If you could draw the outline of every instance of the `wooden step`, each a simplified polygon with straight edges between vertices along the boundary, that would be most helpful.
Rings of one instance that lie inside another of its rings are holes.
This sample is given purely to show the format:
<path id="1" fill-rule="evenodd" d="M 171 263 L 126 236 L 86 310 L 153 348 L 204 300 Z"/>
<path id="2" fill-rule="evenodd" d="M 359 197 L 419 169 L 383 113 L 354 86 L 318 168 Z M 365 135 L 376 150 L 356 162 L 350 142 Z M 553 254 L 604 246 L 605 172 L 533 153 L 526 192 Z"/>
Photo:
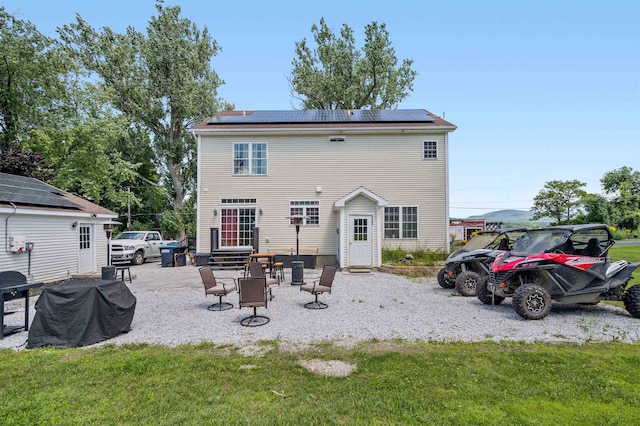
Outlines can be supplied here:
<path id="1" fill-rule="evenodd" d="M 349 273 L 370 273 L 372 272 L 372 268 L 360 267 L 349 267 L 348 269 Z"/>

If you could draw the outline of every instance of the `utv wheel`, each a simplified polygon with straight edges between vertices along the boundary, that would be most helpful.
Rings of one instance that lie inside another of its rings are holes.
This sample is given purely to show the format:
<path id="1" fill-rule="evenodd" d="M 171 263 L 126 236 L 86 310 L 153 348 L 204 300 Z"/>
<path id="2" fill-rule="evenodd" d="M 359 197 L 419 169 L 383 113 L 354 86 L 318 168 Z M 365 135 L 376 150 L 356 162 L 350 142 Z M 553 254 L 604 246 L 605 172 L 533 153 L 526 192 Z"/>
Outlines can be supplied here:
<path id="1" fill-rule="evenodd" d="M 626 310 L 635 318 L 640 318 L 640 285 L 634 285 L 629 288 L 626 291 L 623 299 Z"/>
<path id="2" fill-rule="evenodd" d="M 144 263 L 144 253 L 141 251 L 137 251 L 134 255 L 134 256 L 131 262 L 133 266 L 134 265 L 140 265 Z"/>
<path id="3" fill-rule="evenodd" d="M 476 288 L 476 297 L 483 303 L 487 305 L 498 305 L 503 302 L 505 298 L 501 296 L 497 296 L 490 292 L 487 287 L 488 283 L 488 276 L 485 276 L 477 283 Z"/>
<path id="4" fill-rule="evenodd" d="M 476 295 L 476 289 L 477 285 L 481 278 L 479 274 L 473 271 L 464 271 L 456 278 L 455 283 L 455 288 L 460 295 L 468 297 Z"/>
<path id="5" fill-rule="evenodd" d="M 437 277 L 437 279 L 439 284 L 442 288 L 451 289 L 455 287 L 455 283 L 454 282 L 450 282 L 447 277 L 446 274 L 445 268 L 443 268 L 438 272 Z"/>
<path id="6" fill-rule="evenodd" d="M 536 284 L 526 283 L 517 288 L 514 293 L 512 302 L 515 310 L 522 318 L 530 320 L 538 320 L 547 316 L 551 308 L 551 297 L 546 289 Z"/>

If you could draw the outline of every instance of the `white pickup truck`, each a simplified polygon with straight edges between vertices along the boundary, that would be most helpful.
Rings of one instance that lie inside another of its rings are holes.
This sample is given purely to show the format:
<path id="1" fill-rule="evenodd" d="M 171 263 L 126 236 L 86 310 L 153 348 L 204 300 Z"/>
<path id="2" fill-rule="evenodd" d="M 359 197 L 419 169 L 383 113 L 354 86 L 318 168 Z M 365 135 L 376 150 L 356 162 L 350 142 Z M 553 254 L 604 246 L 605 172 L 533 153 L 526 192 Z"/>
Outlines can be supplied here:
<path id="1" fill-rule="evenodd" d="M 149 259 L 161 257 L 160 247 L 166 245 L 177 244 L 176 240 L 163 240 L 161 234 L 156 231 L 126 231 L 119 234 L 110 241 L 110 245 L 111 259 L 112 263 L 117 262 L 131 262 L 132 265 L 140 265 Z"/>

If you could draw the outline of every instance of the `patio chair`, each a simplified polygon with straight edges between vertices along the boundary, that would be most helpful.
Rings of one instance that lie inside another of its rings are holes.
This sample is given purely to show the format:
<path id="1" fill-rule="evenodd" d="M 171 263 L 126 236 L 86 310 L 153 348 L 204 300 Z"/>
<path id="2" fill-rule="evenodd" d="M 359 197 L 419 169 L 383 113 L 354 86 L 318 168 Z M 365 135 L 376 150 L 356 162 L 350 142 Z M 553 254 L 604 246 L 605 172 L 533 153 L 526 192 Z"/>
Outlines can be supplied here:
<path id="1" fill-rule="evenodd" d="M 205 295 L 213 295 L 219 297 L 219 301 L 209 306 L 207 309 L 211 311 L 221 311 L 231 309 L 233 304 L 226 302 L 222 302 L 222 297 L 223 297 L 237 289 L 236 280 L 233 278 L 220 278 L 216 279 L 211 268 L 207 266 L 199 268 L 199 270 L 205 289 Z M 223 282 L 225 280 L 232 280 L 234 284 L 227 284 Z"/>
<path id="2" fill-rule="evenodd" d="M 248 262 L 249 277 L 256 278 L 265 278 L 267 287 L 268 287 L 269 297 L 270 300 L 273 300 L 274 297 L 271 290 L 271 286 L 280 285 L 279 279 L 266 276 L 263 268 L 261 262 L 251 261 L 253 262 Z"/>
<path id="3" fill-rule="evenodd" d="M 305 284 L 300 287 L 300 290 L 309 292 L 315 296 L 315 301 L 304 304 L 304 307 L 310 309 L 325 309 L 329 306 L 325 303 L 318 301 L 318 295 L 324 293 L 331 293 L 333 281 L 337 270 L 337 266 L 328 266 L 328 265 L 323 268 L 321 276 L 310 284 Z"/>
<path id="4" fill-rule="evenodd" d="M 257 315 L 257 307 L 262 307 L 267 308 L 267 291 L 266 278 L 262 277 L 263 278 L 239 278 L 239 308 L 248 307 L 253 308 L 253 315 L 243 318 L 240 322 L 241 326 L 255 327 L 267 324 L 270 320 L 269 317 L 262 315 Z"/>

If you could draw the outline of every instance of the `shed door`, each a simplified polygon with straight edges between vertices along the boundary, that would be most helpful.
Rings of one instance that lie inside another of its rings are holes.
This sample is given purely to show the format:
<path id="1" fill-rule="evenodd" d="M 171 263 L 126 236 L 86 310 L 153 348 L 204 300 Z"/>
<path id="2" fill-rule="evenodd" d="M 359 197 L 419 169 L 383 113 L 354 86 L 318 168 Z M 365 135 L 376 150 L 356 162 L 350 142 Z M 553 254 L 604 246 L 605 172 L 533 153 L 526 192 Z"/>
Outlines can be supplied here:
<path id="1" fill-rule="evenodd" d="M 79 236 L 79 252 L 78 273 L 80 274 L 94 271 L 94 255 L 95 257 L 94 240 L 93 225 L 89 224 L 80 224 L 78 236 Z"/>
<path id="2" fill-rule="evenodd" d="M 372 216 L 350 216 L 350 233 L 349 256 L 349 266 L 368 266 L 372 265 L 372 245 L 371 230 Z"/>

